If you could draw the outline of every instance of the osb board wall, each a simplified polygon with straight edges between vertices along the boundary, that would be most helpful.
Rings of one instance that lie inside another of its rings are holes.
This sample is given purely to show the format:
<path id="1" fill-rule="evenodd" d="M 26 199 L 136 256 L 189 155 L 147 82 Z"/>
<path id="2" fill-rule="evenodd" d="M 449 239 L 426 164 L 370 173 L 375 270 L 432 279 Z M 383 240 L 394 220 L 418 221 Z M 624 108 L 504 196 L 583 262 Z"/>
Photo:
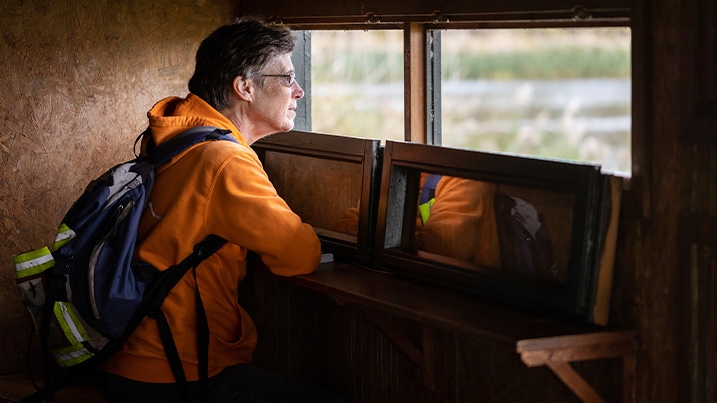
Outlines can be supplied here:
<path id="1" fill-rule="evenodd" d="M 26 367 L 24 358 L 30 325 L 16 288 L 11 256 L 16 253 L 51 244 L 58 224 L 74 199 L 81 193 L 88 181 L 116 163 L 131 157 L 133 142 L 146 125 L 146 111 L 159 99 L 169 95 L 186 96 L 186 83 L 193 72 L 195 49 L 207 34 L 230 18 L 236 9 L 233 1 L 180 0 L 166 1 L 125 0 L 60 1 L 3 0 L 0 12 L 0 192 L 0 341 L 0 373 L 20 372 Z"/>

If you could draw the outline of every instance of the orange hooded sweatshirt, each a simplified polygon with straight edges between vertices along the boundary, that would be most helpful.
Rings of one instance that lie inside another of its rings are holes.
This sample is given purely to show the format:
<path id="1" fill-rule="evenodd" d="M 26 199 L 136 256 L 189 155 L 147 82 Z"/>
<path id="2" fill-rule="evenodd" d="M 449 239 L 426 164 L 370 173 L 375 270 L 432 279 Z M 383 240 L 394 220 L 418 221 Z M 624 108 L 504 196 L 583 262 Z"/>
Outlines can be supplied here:
<path id="1" fill-rule="evenodd" d="M 500 267 L 500 250 L 498 240 L 494 201 L 496 186 L 491 183 L 455 177 L 443 176 L 438 183 L 435 190 L 435 202 L 432 206 L 429 219 L 423 224 L 419 214 L 416 223 L 416 243 L 418 249 L 491 267 Z M 423 171 L 420 180 L 420 188 L 422 189 L 428 175 Z"/>
<path id="2" fill-rule="evenodd" d="M 190 94 L 186 98 L 170 97 L 159 102 L 148 112 L 149 122 L 156 143 L 161 144 L 183 131 L 195 126 L 213 126 L 230 130 L 238 142 L 213 141 L 194 146 L 157 169 L 149 205 L 141 219 L 135 257 L 161 270 L 179 262 L 191 252 L 194 245 L 212 233 L 229 241 L 218 252 L 199 265 L 196 272 L 198 286 L 204 303 L 210 330 L 209 357 L 209 376 L 217 375 L 224 367 L 250 362 L 257 338 L 255 325 L 238 301 L 238 285 L 246 273 L 246 257 L 249 250 L 256 252 L 268 268 L 277 275 L 288 276 L 312 273 L 318 265 L 321 254 L 320 243 L 312 227 L 301 220 L 276 193 L 257 156 L 231 122 L 196 95 Z M 146 318 L 117 353 L 103 365 L 102 370 L 132 379 L 147 382 L 175 382 L 159 337 L 155 319 Z M 188 380 L 198 380 L 196 341 L 195 281 L 190 271 L 170 293 L 162 308 L 168 320 Z"/>

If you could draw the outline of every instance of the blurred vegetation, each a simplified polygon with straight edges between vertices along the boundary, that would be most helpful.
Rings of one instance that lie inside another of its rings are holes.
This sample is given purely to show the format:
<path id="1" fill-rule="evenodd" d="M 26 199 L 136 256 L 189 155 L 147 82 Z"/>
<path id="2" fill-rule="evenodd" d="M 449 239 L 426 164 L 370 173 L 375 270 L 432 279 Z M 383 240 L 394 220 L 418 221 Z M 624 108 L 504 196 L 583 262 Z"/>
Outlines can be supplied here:
<path id="1" fill-rule="evenodd" d="M 630 78 L 630 50 L 618 49 L 568 47 L 566 48 L 550 48 L 533 51 L 477 53 L 462 52 L 442 60 L 442 77 L 461 80 L 489 79 L 493 80 L 530 79 L 559 79 L 605 77 L 618 78 Z M 369 50 L 354 52 L 345 49 L 334 58 L 317 63 L 312 61 L 312 73 L 315 81 L 326 82 L 384 82 L 403 81 L 403 55 Z"/>
<path id="2" fill-rule="evenodd" d="M 454 79 L 471 80 L 482 79 L 500 80 L 521 79 L 560 79 L 605 77 L 616 78 L 630 78 L 630 57 L 629 50 L 618 49 L 569 47 L 543 49 L 536 51 L 504 52 L 483 53 L 479 54 L 462 52 L 450 58 L 442 58 L 443 77 Z"/>
<path id="3" fill-rule="evenodd" d="M 402 140 L 404 131 L 403 102 L 403 39 L 401 31 L 322 31 L 312 33 L 312 130 L 363 137 Z M 608 79 L 631 80 L 630 31 L 626 28 L 572 30 L 487 30 L 443 32 L 441 66 L 443 83 L 483 80 L 488 81 L 573 80 Z M 500 117 L 490 116 L 489 102 L 472 94 L 451 95 L 449 100 L 444 93 L 441 112 L 443 144 L 466 148 L 534 155 L 603 164 L 610 171 L 630 172 L 630 132 L 602 135 L 598 138 L 588 136 L 584 127 L 575 123 L 582 114 L 598 114 L 606 116 L 629 116 L 629 93 L 627 106 L 604 107 L 598 111 L 581 111 L 578 106 L 566 104 L 563 111 L 536 110 L 517 104 L 512 112 L 499 111 Z M 544 124 L 546 120 L 569 122 L 558 127 Z M 516 103 L 521 95 L 515 93 Z M 499 125 L 492 118 L 501 119 Z"/>
<path id="4" fill-rule="evenodd" d="M 347 50 L 339 55 L 334 59 L 330 60 L 326 60 L 322 63 L 317 63 L 312 60 L 312 77 L 314 82 L 318 79 L 322 82 L 367 82 L 374 83 L 378 82 L 382 83 L 399 81 L 403 80 L 403 54 L 389 54 L 373 51 L 368 51 L 357 53 L 352 53 Z"/>

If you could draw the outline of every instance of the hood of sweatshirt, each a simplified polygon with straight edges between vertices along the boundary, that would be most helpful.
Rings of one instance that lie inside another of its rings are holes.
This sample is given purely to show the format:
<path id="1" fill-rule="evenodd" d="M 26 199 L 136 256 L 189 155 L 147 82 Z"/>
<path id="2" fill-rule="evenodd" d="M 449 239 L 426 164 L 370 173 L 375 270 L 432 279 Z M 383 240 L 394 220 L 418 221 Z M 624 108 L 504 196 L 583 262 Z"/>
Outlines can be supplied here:
<path id="1" fill-rule="evenodd" d="M 248 146 L 243 136 L 231 121 L 199 97 L 190 93 L 186 98 L 176 97 L 168 97 L 156 103 L 147 114 L 154 141 L 158 145 L 163 143 L 180 133 L 190 128 L 198 126 L 212 126 L 231 131 L 233 135 L 241 145 Z M 144 153 L 146 143 L 143 139 L 142 149 Z"/>

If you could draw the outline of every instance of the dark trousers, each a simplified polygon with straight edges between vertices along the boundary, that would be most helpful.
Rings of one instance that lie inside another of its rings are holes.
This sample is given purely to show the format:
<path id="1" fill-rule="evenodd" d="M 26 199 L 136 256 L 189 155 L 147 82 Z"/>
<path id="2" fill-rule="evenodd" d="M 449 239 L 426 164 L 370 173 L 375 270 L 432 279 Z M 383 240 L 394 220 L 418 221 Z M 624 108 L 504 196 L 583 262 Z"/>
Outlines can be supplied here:
<path id="1" fill-rule="evenodd" d="M 332 403 L 345 403 L 344 401 L 330 393 L 308 384 L 291 379 L 251 365 L 237 365 L 227 368 L 219 374 L 209 379 L 208 386 L 208 402 L 215 403 L 231 402 L 236 403 L 277 403 L 304 402 L 319 403 L 323 402 Z M 189 382 L 188 387 L 194 398 L 190 400 L 186 400 L 186 393 L 181 390 L 177 384 L 150 383 L 136 381 L 108 373 L 102 373 L 102 389 L 108 403 L 150 403 L 198 401 L 199 393 L 199 382 Z"/>

